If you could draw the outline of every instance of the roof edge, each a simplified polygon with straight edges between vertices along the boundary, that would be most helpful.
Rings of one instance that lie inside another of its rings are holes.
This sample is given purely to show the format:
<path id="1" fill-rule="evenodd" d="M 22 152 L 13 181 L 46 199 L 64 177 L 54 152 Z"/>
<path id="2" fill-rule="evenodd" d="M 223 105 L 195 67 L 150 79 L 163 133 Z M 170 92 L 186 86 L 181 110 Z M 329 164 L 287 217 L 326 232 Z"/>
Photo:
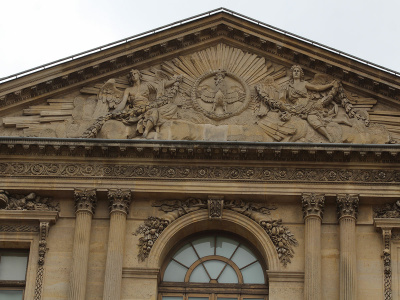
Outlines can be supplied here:
<path id="1" fill-rule="evenodd" d="M 271 30 L 299 40 L 341 56 L 352 59 L 367 66 L 375 68 L 395 76 L 400 77 L 400 72 L 382 66 L 350 54 L 301 36 L 284 30 L 244 15 L 223 7 L 215 9 L 184 19 L 153 29 L 122 39 L 82 52 L 54 61 L 23 71 L 1 78 L 0 79 L 0 84 L 28 75 L 59 65 L 63 63 L 72 61 L 106 49 L 133 41 L 143 37 L 185 24 L 198 19 L 220 13 L 226 13 L 240 18 Z"/>

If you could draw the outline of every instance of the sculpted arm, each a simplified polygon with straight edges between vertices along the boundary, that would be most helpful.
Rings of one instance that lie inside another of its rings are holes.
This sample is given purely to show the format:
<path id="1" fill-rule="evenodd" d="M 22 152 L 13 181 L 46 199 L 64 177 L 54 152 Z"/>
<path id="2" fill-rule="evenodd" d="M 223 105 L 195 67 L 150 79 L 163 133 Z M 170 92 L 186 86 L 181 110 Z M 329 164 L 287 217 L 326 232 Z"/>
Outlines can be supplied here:
<path id="1" fill-rule="evenodd" d="M 334 85 L 333 83 L 325 84 L 324 85 L 316 84 L 306 83 L 306 86 L 305 86 L 307 90 L 311 90 L 321 92 L 319 91 L 324 91 L 328 89 L 333 87 Z"/>
<path id="2" fill-rule="evenodd" d="M 125 107 L 130 94 L 130 88 L 127 88 L 124 92 L 122 100 L 115 109 L 115 111 L 122 111 Z"/>

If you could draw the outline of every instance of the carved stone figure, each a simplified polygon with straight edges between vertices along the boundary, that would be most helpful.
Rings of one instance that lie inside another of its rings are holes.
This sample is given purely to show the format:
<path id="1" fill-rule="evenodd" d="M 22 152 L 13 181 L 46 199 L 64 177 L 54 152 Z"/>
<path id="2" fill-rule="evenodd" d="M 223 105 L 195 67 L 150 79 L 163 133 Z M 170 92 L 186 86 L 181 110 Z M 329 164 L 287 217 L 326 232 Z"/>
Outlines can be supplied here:
<path id="1" fill-rule="evenodd" d="M 97 83 L 81 89 L 81 96 L 72 93 L 61 99 L 47 99 L 47 105 L 40 104 L 23 110 L 23 116 L 7 117 L 3 119 L 2 135 L 44 136 L 55 137 L 118 139 L 195 140 L 214 141 L 285 142 L 382 144 L 395 143 L 399 135 L 400 115 L 392 114 L 392 108 L 368 95 L 376 92 L 372 89 L 368 92 L 347 89 L 348 81 L 343 82 L 327 74 L 311 73 L 305 74 L 299 65 L 294 65 L 290 68 L 275 61 L 220 43 L 218 45 L 163 61 L 157 65 L 139 70 L 133 69 L 124 76 L 110 78 L 104 83 Z"/>
<path id="2" fill-rule="evenodd" d="M 274 111 L 278 112 L 279 121 L 270 116 L 267 112 L 258 112 L 257 115 L 263 118 L 258 123 L 268 134 L 278 141 L 282 140 L 295 141 L 305 137 L 306 132 L 300 132 L 304 126 L 301 120 L 305 120 L 309 125 L 313 129 L 323 136 L 330 142 L 342 142 L 342 138 L 341 134 L 336 132 L 340 129 L 339 124 L 351 127 L 354 125 L 349 119 L 354 118 L 363 122 L 364 126 L 369 126 L 369 120 L 368 115 L 364 110 L 360 113 L 356 113 L 352 107 L 340 82 L 331 78 L 326 75 L 316 74 L 313 80 L 309 82 L 304 79 L 304 72 L 300 66 L 295 65 L 290 68 L 289 79 L 287 85 L 280 87 L 276 84 L 271 76 L 261 84 L 255 86 L 258 96 L 262 103 L 266 105 L 270 111 Z M 285 140 L 285 135 L 294 137 Z M 339 105 L 343 107 L 343 111 L 339 109 Z"/>
<path id="3" fill-rule="evenodd" d="M 142 73 L 138 70 L 131 70 L 128 75 L 128 79 L 130 86 L 122 92 L 116 86 L 115 79 L 108 80 L 99 93 L 99 102 L 96 108 L 95 115 L 106 112 L 98 118 L 95 123 L 84 132 L 83 137 L 96 137 L 98 133 L 106 122 L 110 120 L 122 121 L 125 125 L 135 126 L 129 138 L 135 137 L 139 133 L 145 138 L 152 129 L 160 125 L 160 116 L 169 116 L 175 114 L 176 106 L 172 107 L 171 106 L 160 108 L 169 104 L 169 99 L 175 95 L 178 89 L 181 80 L 181 76 L 176 76 L 171 79 L 167 79 L 167 75 L 159 70 L 152 81 L 143 79 Z M 169 91 L 165 89 L 172 87 Z"/>

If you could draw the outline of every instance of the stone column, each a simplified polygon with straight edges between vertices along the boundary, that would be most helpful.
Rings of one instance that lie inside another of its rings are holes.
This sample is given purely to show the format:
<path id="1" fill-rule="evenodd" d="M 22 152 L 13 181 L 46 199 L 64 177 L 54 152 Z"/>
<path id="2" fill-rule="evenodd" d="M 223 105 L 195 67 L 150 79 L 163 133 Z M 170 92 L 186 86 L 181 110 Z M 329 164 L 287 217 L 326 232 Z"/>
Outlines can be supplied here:
<path id="1" fill-rule="evenodd" d="M 108 192 L 108 196 L 110 203 L 110 224 L 108 246 L 106 264 L 103 298 L 105 300 L 119 300 L 122 280 L 122 268 L 124 249 L 125 240 L 126 218 L 128 213 L 131 200 L 131 194 L 130 190 L 110 189 Z"/>
<path id="2" fill-rule="evenodd" d="M 92 189 L 77 190 L 74 191 L 76 215 L 74 241 L 72 255 L 72 267 L 70 277 L 69 300 L 83 300 L 87 298 L 85 296 L 86 292 L 86 285 L 88 266 L 89 250 L 91 226 L 92 217 L 95 211 L 96 204 L 97 200 L 96 195 L 96 190 Z"/>
<path id="3" fill-rule="evenodd" d="M 322 299 L 321 282 L 321 224 L 323 216 L 325 197 L 323 194 L 305 193 L 302 196 L 303 215 L 305 222 L 305 271 L 304 294 L 304 300 L 318 300 Z"/>
<path id="4" fill-rule="evenodd" d="M 340 286 L 340 300 L 346 300 L 357 299 L 357 278 L 356 271 L 357 267 L 356 262 L 356 221 L 358 213 L 358 208 L 359 200 L 358 195 L 338 194 L 337 197 L 337 210 L 340 227 L 340 262 L 339 266 Z"/>

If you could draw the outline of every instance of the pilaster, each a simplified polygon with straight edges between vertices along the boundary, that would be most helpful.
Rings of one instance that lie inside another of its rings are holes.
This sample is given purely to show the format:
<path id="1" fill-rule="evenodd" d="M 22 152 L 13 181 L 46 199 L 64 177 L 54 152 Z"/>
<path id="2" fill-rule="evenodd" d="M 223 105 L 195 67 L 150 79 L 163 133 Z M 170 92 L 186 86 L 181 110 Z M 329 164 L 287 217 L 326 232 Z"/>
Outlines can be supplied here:
<path id="1" fill-rule="evenodd" d="M 356 244 L 356 221 L 358 213 L 358 208 L 359 200 L 358 195 L 344 194 L 337 194 L 337 211 L 340 227 L 340 265 L 339 269 L 340 277 L 340 300 L 349 300 L 357 298 L 357 277 Z"/>
<path id="2" fill-rule="evenodd" d="M 103 298 L 105 300 L 119 300 L 120 298 L 122 275 L 122 267 L 124 250 L 126 219 L 131 201 L 131 194 L 130 190 L 110 189 L 108 192 L 108 198 L 110 202 L 110 222 L 109 237 L 107 255 L 105 275 Z"/>
<path id="3" fill-rule="evenodd" d="M 319 300 L 322 298 L 321 281 L 321 225 L 324 209 L 325 197 L 323 194 L 307 193 L 303 193 L 302 198 L 303 215 L 305 222 L 305 270 L 304 293 L 304 300 Z"/>
<path id="4" fill-rule="evenodd" d="M 72 267 L 70 277 L 70 286 L 68 299 L 73 300 L 85 300 L 86 286 L 88 267 L 89 250 L 90 242 L 91 223 L 93 214 L 94 214 L 97 202 L 96 194 L 96 190 L 92 189 L 76 189 L 74 193 L 76 213 L 76 218 L 72 259 Z"/>

